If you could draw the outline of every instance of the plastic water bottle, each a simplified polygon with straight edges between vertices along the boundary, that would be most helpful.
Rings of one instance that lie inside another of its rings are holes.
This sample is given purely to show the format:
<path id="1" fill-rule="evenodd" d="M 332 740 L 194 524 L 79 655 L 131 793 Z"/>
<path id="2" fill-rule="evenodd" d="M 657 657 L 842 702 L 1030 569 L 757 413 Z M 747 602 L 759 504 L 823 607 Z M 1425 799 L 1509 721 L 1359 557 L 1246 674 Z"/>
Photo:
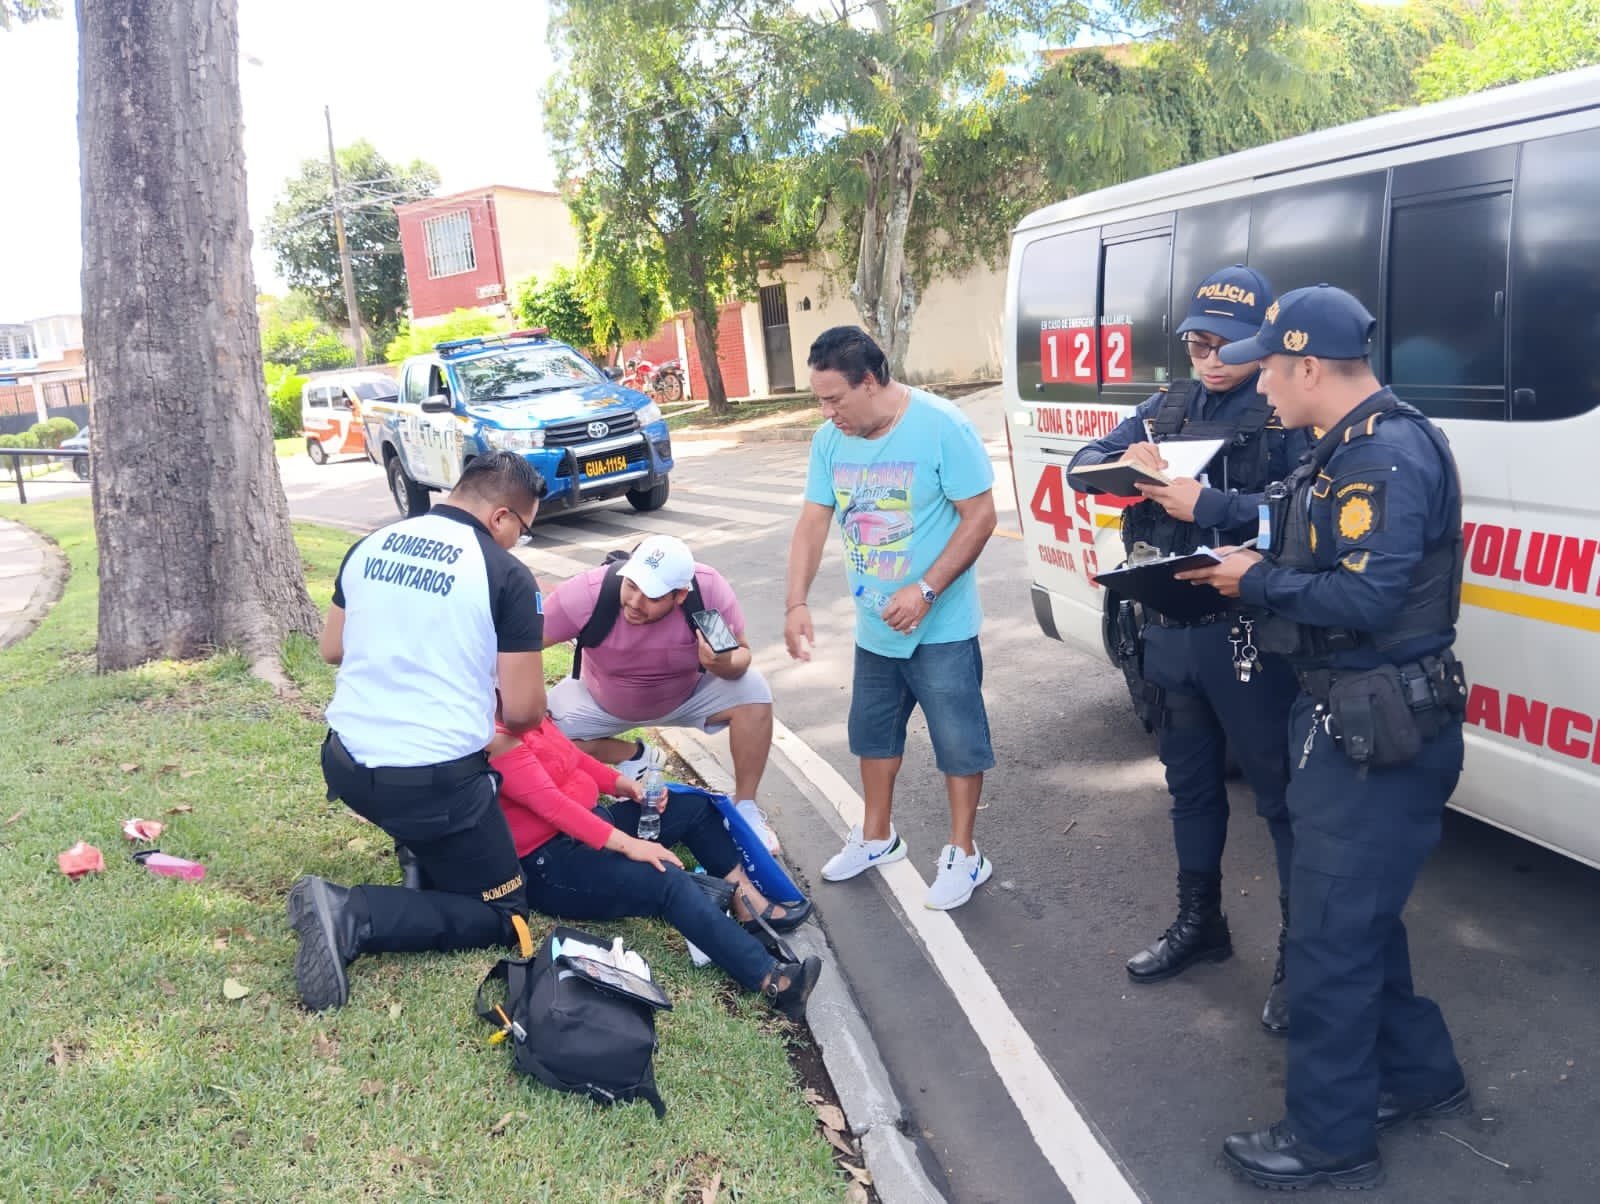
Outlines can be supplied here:
<path id="1" fill-rule="evenodd" d="M 874 613 L 881 613 L 889 600 L 888 596 L 875 590 L 869 590 L 865 585 L 856 587 L 854 593 L 856 597 L 862 599 L 870 610 Z"/>
<path id="2" fill-rule="evenodd" d="M 660 769 L 652 767 L 647 772 L 644 785 L 644 796 L 637 834 L 640 839 L 652 841 L 659 840 L 661 831 L 661 813 L 666 804 L 667 792 L 664 774 Z"/>

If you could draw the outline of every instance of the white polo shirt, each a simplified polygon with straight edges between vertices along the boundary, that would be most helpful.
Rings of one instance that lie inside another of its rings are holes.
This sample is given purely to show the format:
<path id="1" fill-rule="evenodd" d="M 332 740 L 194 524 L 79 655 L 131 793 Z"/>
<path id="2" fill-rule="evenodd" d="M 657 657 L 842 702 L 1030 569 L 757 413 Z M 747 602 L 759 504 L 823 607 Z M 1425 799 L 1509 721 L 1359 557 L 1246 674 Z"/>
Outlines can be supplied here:
<path id="1" fill-rule="evenodd" d="M 451 505 L 439 505 L 428 514 L 383 527 L 352 546 L 336 578 L 333 602 L 345 610 L 343 656 L 326 719 L 355 760 L 369 767 L 409 767 L 449 762 L 486 748 L 494 733 L 497 654 L 541 651 L 543 641 L 542 602 L 534 575 L 524 564 L 498 545 L 474 515 Z"/>

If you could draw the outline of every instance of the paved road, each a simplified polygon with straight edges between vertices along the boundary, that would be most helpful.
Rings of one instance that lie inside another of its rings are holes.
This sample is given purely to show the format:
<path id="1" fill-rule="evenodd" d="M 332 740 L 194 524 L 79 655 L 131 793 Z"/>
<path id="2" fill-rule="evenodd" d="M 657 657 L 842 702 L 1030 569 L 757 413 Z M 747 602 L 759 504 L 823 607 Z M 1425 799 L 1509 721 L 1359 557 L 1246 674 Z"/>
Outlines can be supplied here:
<path id="1" fill-rule="evenodd" d="M 1171 919 L 1173 875 L 1160 767 L 1129 715 L 1120 680 L 1103 662 L 1043 639 L 1033 622 L 1020 543 L 997 536 L 980 563 L 986 610 L 986 691 L 1001 765 L 990 777 L 977 836 L 998 869 L 992 884 L 952 917 L 986 974 L 1141 1195 L 1160 1204 L 1231 1204 L 1264 1198 L 1215 1167 L 1218 1143 L 1229 1130 L 1278 1118 L 1285 1046 L 1260 1032 L 1255 1019 L 1269 976 L 1277 918 L 1269 845 L 1241 786 L 1227 858 L 1227 900 L 1238 956 L 1154 988 L 1130 986 L 1120 964 Z M 1600 1158 L 1593 1139 L 1600 1098 L 1594 1051 L 1600 982 L 1600 874 L 1470 820 L 1453 816 L 1408 912 L 1418 984 L 1445 1006 L 1480 1106 L 1472 1119 L 1417 1127 L 1384 1140 L 1390 1182 L 1371 1201 L 1570 1202 L 1600 1199 Z M 815 867 L 836 848 L 838 818 L 793 796 L 775 818 L 790 858 L 816 891 L 821 915 L 901 1093 L 930 1171 L 956 1201 L 1061 1201 L 1069 1195 L 1036 1143 L 927 944 L 909 934 L 905 915 L 875 876 L 836 886 L 816 883 Z M 843 723 L 850 668 L 850 612 L 840 597 L 837 546 L 831 546 L 814 594 L 820 645 L 811 665 L 790 664 L 781 647 L 784 553 L 804 474 L 804 444 L 684 444 L 668 507 L 643 517 L 621 502 L 540 521 L 527 558 L 547 585 L 654 530 L 679 534 L 738 584 L 759 662 L 778 690 L 780 717 L 802 742 L 855 784 Z M 368 527 L 394 518 L 379 472 L 360 460 L 316 467 L 299 457 L 281 462 L 294 515 Z M 914 725 L 896 820 L 925 876 L 944 837 L 944 803 L 923 729 Z M 1005 459 L 992 401 L 973 406 L 996 459 Z M 1002 527 L 1016 528 L 1009 477 L 998 488 Z"/>

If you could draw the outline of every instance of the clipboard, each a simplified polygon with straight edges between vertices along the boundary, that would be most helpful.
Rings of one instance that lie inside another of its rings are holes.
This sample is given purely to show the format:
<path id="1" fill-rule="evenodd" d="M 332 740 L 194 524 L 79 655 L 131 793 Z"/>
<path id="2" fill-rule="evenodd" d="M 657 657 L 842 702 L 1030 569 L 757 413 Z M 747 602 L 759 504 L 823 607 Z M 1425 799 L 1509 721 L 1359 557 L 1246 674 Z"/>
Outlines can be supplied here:
<path id="1" fill-rule="evenodd" d="M 1127 463 L 1120 459 L 1074 468 L 1069 475 L 1098 490 L 1114 496 L 1141 498 L 1136 485 L 1164 486 L 1181 477 L 1198 478 L 1224 445 L 1223 439 L 1191 439 L 1177 438 L 1163 441 L 1157 446 L 1169 466 L 1164 470 L 1158 471 Z"/>
<path id="2" fill-rule="evenodd" d="M 1228 610 L 1234 603 L 1213 587 L 1176 579 L 1176 573 L 1221 563 L 1221 559 L 1209 549 L 1201 549 L 1191 553 L 1166 557 L 1136 565 L 1126 566 L 1096 575 L 1096 583 L 1122 597 L 1130 599 L 1169 618 L 1180 620 L 1195 620 Z"/>

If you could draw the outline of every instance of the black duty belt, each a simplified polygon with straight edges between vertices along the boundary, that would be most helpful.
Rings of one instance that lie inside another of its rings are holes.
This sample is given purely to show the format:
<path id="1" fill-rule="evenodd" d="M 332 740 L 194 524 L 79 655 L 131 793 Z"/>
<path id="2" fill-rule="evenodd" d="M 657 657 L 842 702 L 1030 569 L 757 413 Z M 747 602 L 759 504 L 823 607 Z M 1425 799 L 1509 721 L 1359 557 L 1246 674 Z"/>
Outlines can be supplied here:
<path id="1" fill-rule="evenodd" d="M 368 767 L 354 759 L 336 732 L 330 730 L 324 745 L 338 764 L 351 774 L 364 775 L 373 786 L 394 787 L 446 787 L 459 784 L 487 770 L 488 760 L 486 751 L 481 750 L 447 762 L 411 767 Z"/>
<path id="2" fill-rule="evenodd" d="M 1161 627 L 1170 628 L 1182 628 L 1202 626 L 1233 619 L 1233 611 L 1217 612 L 1195 618 L 1175 618 L 1147 608 L 1144 613 L 1147 621 Z"/>
<path id="3" fill-rule="evenodd" d="M 1414 711 L 1424 711 L 1444 704 L 1447 683 L 1458 665 L 1452 653 L 1448 651 L 1438 656 L 1430 656 L 1397 665 L 1407 705 Z M 1358 669 L 1341 670 L 1313 669 L 1296 671 L 1301 689 L 1319 703 L 1327 704 L 1334 685 L 1343 677 L 1353 676 L 1366 671 Z"/>

